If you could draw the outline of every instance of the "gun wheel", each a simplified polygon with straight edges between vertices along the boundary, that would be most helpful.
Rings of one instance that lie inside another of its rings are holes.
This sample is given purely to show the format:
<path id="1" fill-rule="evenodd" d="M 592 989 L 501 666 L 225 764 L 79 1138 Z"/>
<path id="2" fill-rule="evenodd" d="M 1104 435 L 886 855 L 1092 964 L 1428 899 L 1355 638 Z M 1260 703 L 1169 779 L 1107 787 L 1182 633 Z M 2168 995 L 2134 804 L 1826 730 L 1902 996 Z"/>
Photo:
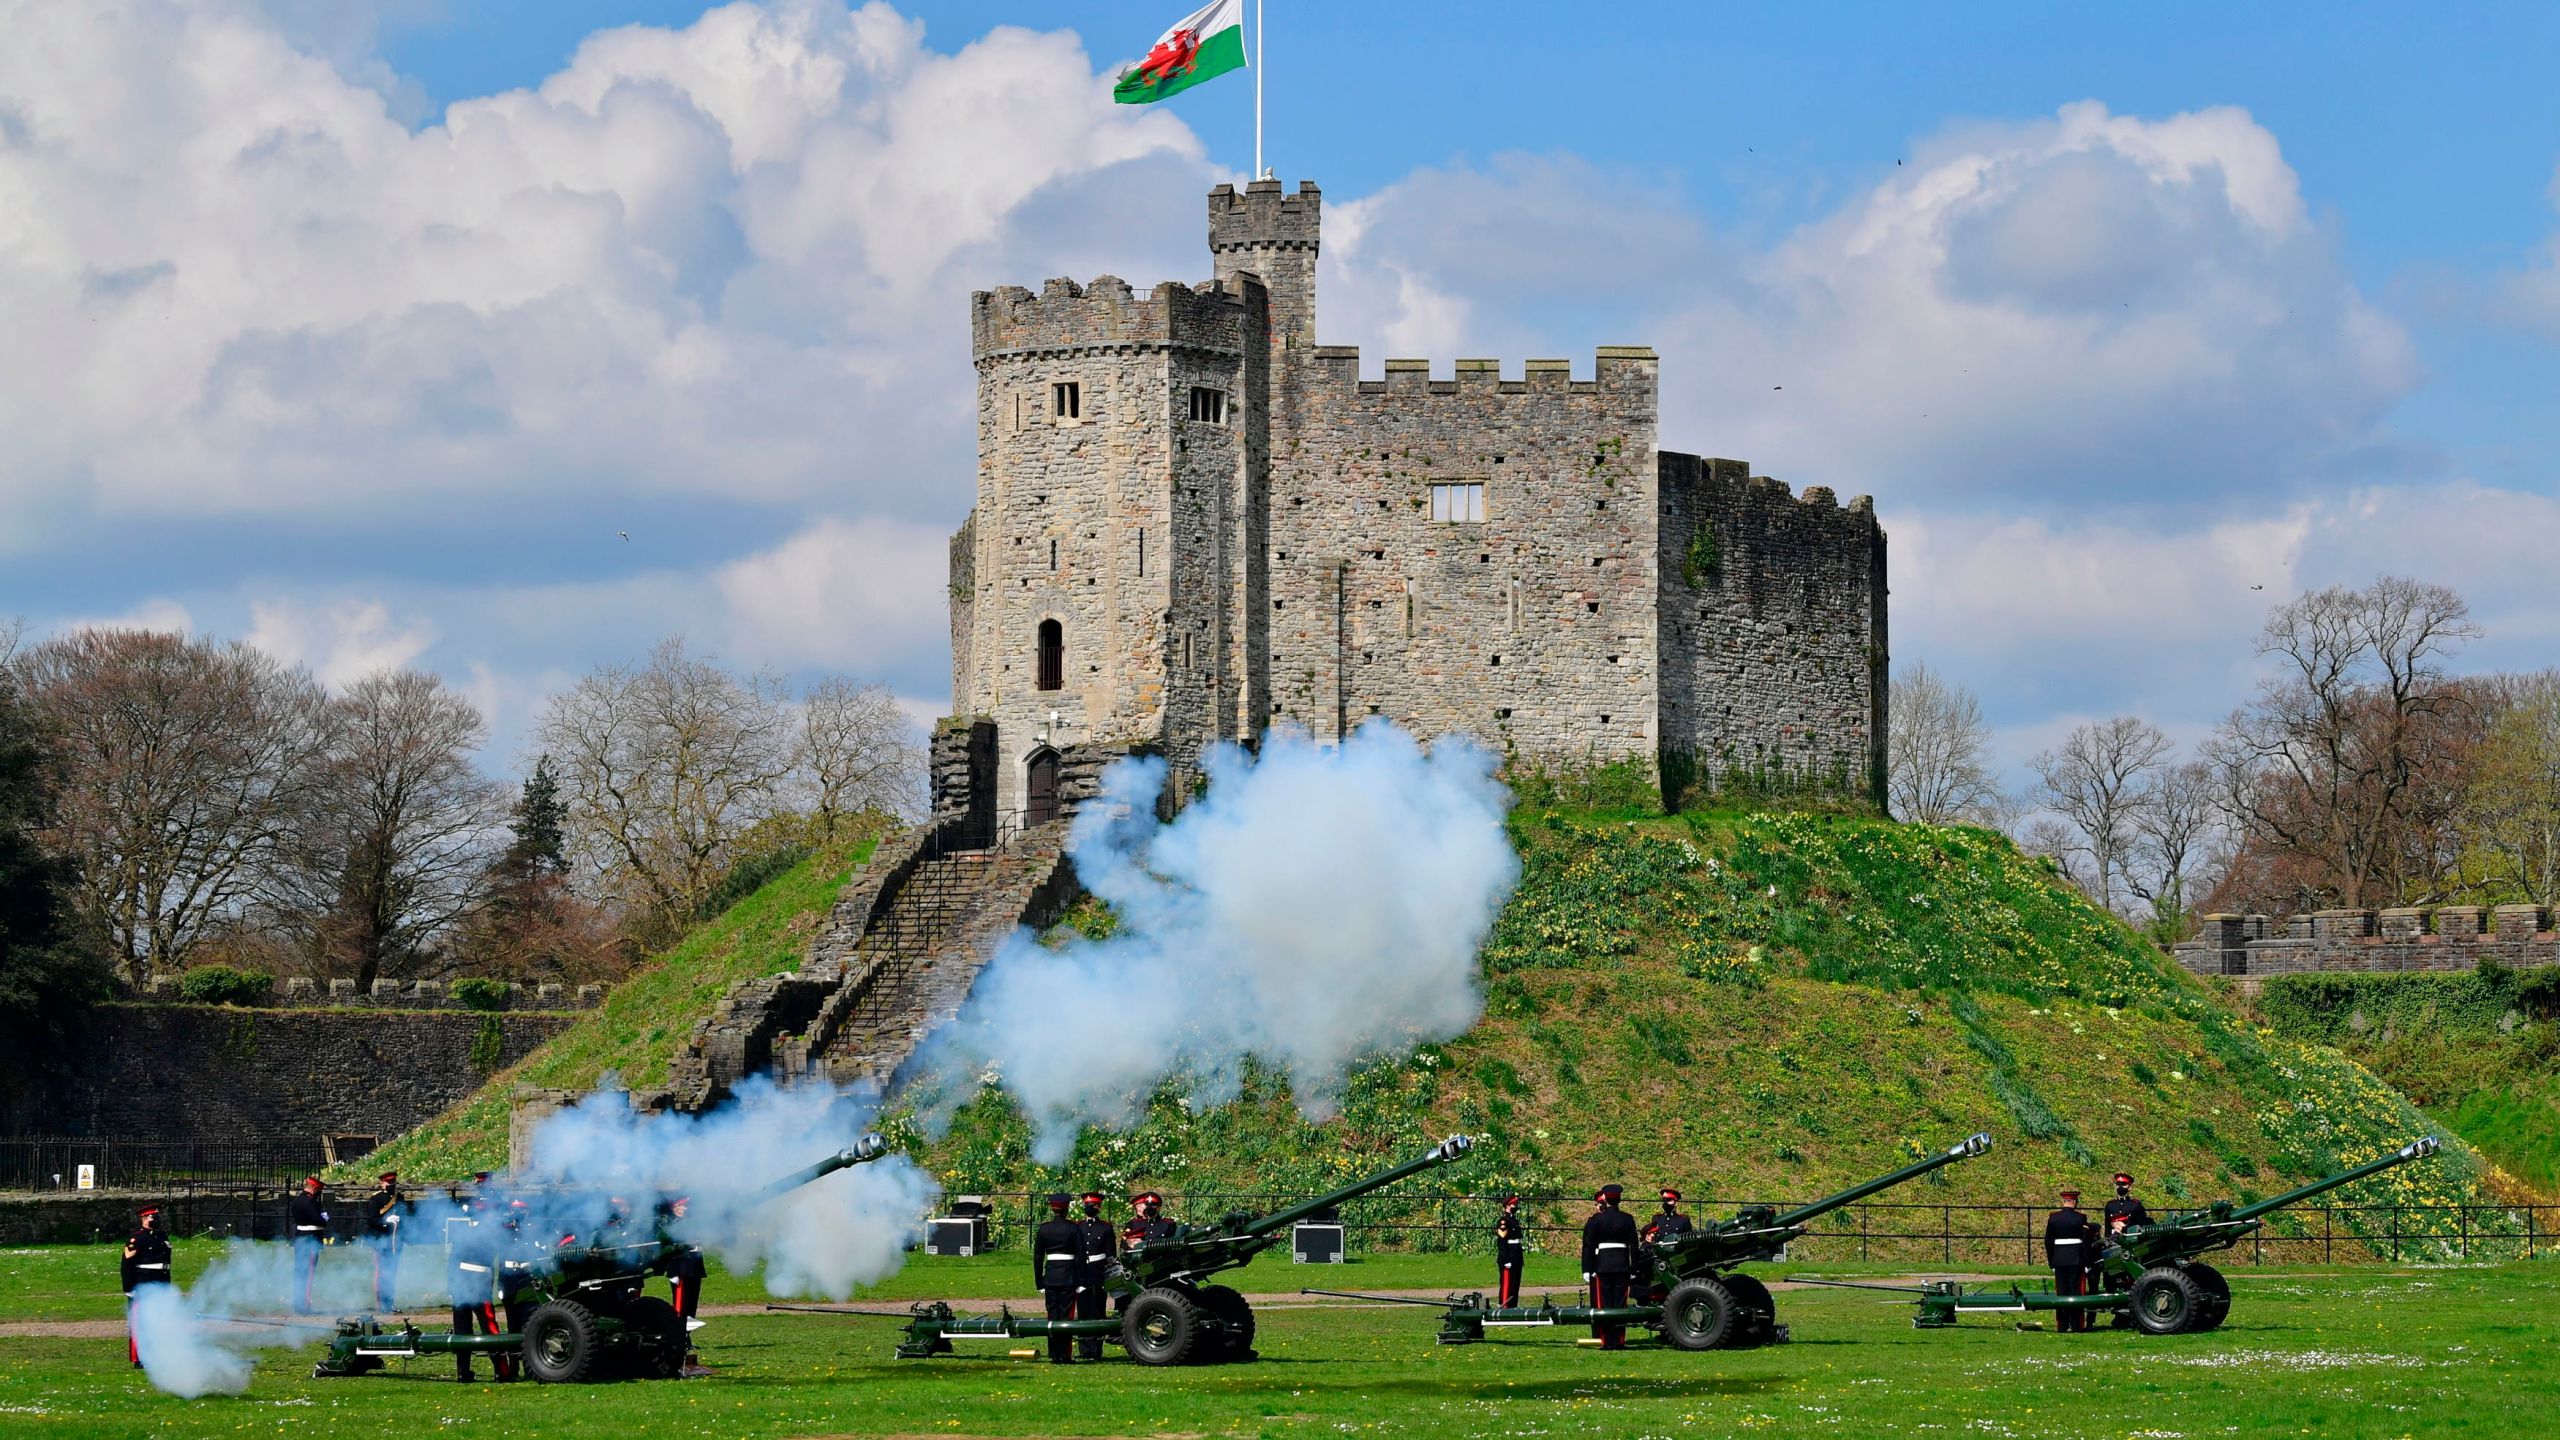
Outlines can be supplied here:
<path id="1" fill-rule="evenodd" d="M 1774 1299 L 1764 1284 L 1752 1276 L 1736 1273 L 1722 1277 L 1722 1282 L 1733 1297 L 1736 1307 L 1733 1345 L 1737 1348 L 1755 1347 L 1771 1343 L 1777 1336 Z"/>
<path id="2" fill-rule="evenodd" d="M 1201 1348 L 1210 1353 L 1203 1357 L 1229 1361 L 1241 1361 L 1255 1358 L 1256 1321 L 1251 1308 L 1241 1293 L 1227 1286 L 1213 1285 L 1199 1290 L 1197 1309 L 1218 1325 L 1215 1335 L 1203 1335 Z"/>
<path id="3" fill-rule="evenodd" d="M 2136 1324 L 2147 1333 L 2161 1335 L 2183 1333 L 2198 1328 L 2207 1304 L 2205 1288 L 2183 1268 L 2161 1265 L 2145 1272 L 2137 1278 L 2130 1292 L 2130 1307 Z"/>
<path id="4" fill-rule="evenodd" d="M 625 1308 L 623 1319 L 638 1334 L 640 1346 L 638 1372 L 643 1378 L 673 1379 L 681 1375 L 689 1345 L 684 1322 L 672 1305 L 653 1296 L 645 1296 L 634 1300 Z"/>
<path id="5" fill-rule="evenodd" d="M 1200 1318 L 1190 1296 L 1169 1287 L 1152 1287 L 1139 1294 L 1129 1307 L 1123 1321 L 1124 1345 L 1132 1361 L 1149 1366 L 1177 1366 L 1193 1359 L 1201 1334 Z"/>
<path id="6" fill-rule="evenodd" d="M 595 1377 L 601 1358 L 601 1347 L 594 1316 L 586 1307 L 574 1301 L 556 1300 L 539 1307 L 528 1320 L 523 1338 L 523 1356 L 527 1371 L 542 1383 L 581 1383 Z"/>
<path id="7" fill-rule="evenodd" d="M 1663 1339 L 1673 1347 L 1687 1351 L 1704 1351 L 1724 1347 L 1735 1339 L 1737 1307 L 1733 1293 L 1717 1279 L 1704 1277 L 1684 1281 L 1672 1288 L 1664 1303 L 1661 1322 Z"/>
<path id="8" fill-rule="evenodd" d="M 2204 1291 L 2204 1304 L 2193 1330 L 2199 1333 L 2219 1327 L 2227 1317 L 2231 1303 L 2231 1292 L 2227 1279 L 2216 1267 L 2200 1262 L 2190 1262 L 2184 1268 Z"/>

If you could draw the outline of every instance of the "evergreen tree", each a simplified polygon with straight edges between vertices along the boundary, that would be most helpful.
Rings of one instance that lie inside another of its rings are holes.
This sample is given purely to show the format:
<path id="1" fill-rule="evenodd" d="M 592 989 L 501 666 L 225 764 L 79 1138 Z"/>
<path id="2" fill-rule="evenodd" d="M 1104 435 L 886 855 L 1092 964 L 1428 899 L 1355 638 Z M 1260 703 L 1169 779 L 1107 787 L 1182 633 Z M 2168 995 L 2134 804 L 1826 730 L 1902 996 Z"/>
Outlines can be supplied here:
<path id="1" fill-rule="evenodd" d="M 41 833 L 51 814 L 52 790 L 41 724 L 8 670 L 0 667 L 0 1013 L 13 1016 L 12 1031 L 23 1037 L 0 1049 L 0 1096 L 34 1084 L 75 1040 L 88 1005 L 105 996 L 109 987 L 99 958 L 78 942 L 71 903 L 75 874 L 67 861 L 45 850 Z"/>
<path id="2" fill-rule="evenodd" d="M 502 879 L 521 882 L 564 873 L 567 867 L 565 855 L 567 813 L 548 754 L 544 754 L 524 783 L 509 824 L 513 838 L 496 867 Z"/>

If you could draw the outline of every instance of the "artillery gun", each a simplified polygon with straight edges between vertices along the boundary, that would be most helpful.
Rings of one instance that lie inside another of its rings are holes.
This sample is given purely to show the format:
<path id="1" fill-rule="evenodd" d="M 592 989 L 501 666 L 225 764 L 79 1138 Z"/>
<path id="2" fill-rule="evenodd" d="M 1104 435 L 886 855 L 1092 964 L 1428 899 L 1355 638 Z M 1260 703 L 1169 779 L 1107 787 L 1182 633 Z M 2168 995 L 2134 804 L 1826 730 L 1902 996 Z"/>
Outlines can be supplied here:
<path id="1" fill-rule="evenodd" d="M 2251 1204 L 2237 1205 L 2227 1200 L 2125 1228 L 2107 1242 L 2096 1271 L 2097 1290 L 2087 1294 L 2065 1295 L 2012 1282 L 2004 1286 L 1935 1281 L 1919 1291 L 1918 1328 L 1946 1328 L 1967 1312 L 2110 1311 L 2116 1324 L 2160 1335 L 2203 1332 L 2217 1328 L 2229 1314 L 2232 1293 L 2222 1272 L 2198 1257 L 2231 1247 L 2260 1228 L 2265 1216 L 2310 1197 L 2438 1152 L 2440 1141 L 2424 1136 L 2380 1157 Z"/>
<path id="2" fill-rule="evenodd" d="M 1241 1293 L 1229 1286 L 1203 1283 L 1209 1276 L 1242 1266 L 1280 1242 L 1295 1222 L 1423 1171 L 1464 1158 L 1473 1145 L 1469 1137 L 1457 1134 L 1441 1142 L 1417 1158 L 1324 1195 L 1258 1217 L 1238 1210 L 1209 1223 L 1183 1225 L 1169 1237 L 1135 1243 L 1115 1257 L 1104 1280 L 1115 1301 L 1116 1317 L 1062 1321 L 1014 1314 L 1008 1308 L 993 1316 L 958 1315 L 940 1301 L 914 1305 L 896 1353 L 904 1359 L 954 1353 L 954 1341 L 1097 1335 L 1118 1341 L 1137 1364 L 1155 1366 L 1254 1360 L 1255 1317 Z"/>
<path id="3" fill-rule="evenodd" d="M 531 1246 L 532 1283 L 515 1294 L 515 1304 L 533 1306 L 522 1331 L 493 1335 L 421 1330 L 413 1325 L 385 1327 L 372 1315 L 343 1318 L 314 1371 L 315 1378 L 354 1376 L 381 1368 L 385 1360 L 435 1354 L 521 1352 L 526 1373 L 545 1383 L 571 1383 L 620 1377 L 671 1378 L 680 1373 L 689 1347 L 686 1324 L 669 1303 L 641 1293 L 649 1277 L 666 1274 L 693 1247 L 670 1236 L 662 1220 L 642 1236 L 611 1228 L 581 1244 L 572 1239 L 547 1250 Z M 843 1169 L 883 1158 L 890 1151 L 880 1136 L 868 1133 L 854 1145 L 757 1189 L 740 1204 L 749 1209 Z"/>
<path id="4" fill-rule="evenodd" d="M 1659 1237 L 1640 1249 L 1632 1290 L 1639 1302 L 1605 1309 L 1581 1305 L 1503 1306 L 1488 1304 L 1480 1291 L 1447 1301 L 1438 1340 L 1446 1345 L 1482 1341 L 1487 1327 L 1573 1325 L 1599 1323 L 1638 1324 L 1654 1330 L 1673 1348 L 1695 1351 L 1756 1346 L 1781 1338 L 1773 1298 L 1764 1283 L 1735 1269 L 1745 1263 L 1773 1261 L 1823 1216 L 1952 1163 L 1987 1153 L 1993 1144 L 1987 1133 L 1977 1133 L 1946 1149 L 1865 1182 L 1783 1212 L 1774 1205 L 1744 1206 L 1730 1219 Z"/>

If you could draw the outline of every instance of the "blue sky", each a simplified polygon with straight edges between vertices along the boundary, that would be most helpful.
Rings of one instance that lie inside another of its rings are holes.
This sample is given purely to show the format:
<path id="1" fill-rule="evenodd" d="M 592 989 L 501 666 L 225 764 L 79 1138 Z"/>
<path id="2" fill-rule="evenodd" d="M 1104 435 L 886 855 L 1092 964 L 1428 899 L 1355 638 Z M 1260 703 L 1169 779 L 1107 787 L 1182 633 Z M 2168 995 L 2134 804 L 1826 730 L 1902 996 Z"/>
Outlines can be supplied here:
<path id="1" fill-rule="evenodd" d="M 784 0 L 703 19 L 700 5 L 595 0 L 0 0 L 0 193 L 24 196 L 33 223 L 0 229 L 0 303 L 37 319 L 0 338 L 0 424 L 21 440 L 0 476 L 0 611 L 46 628 L 121 618 L 255 637 L 337 679 L 384 661 L 432 665 L 491 709 L 506 765 L 550 688 L 675 629 L 748 663 L 876 676 L 931 714 L 944 686 L 930 548 L 968 506 L 964 292 L 1059 273 L 1197 277 L 1200 190 L 1250 166 L 1250 86 L 1239 76 L 1141 113 L 1096 98 L 1182 3 L 844 5 Z M 1665 350 L 1665 445 L 1745 457 L 1781 478 L 1874 494 L 1895 543 L 1896 659 L 1934 663 L 1982 693 L 2013 761 L 2079 719 L 2134 708 L 2192 740 L 2246 690 L 2249 636 L 2267 605 L 2306 586 L 2398 570 L 2463 586 L 2489 629 L 2473 666 L 2555 663 L 2560 535 L 2560 86 L 2560 8 L 2348 6 L 1364 6 L 1282 2 L 1271 17 L 1270 163 L 1327 191 L 1324 338 L 1391 353 L 1587 356 L 1593 344 L 1651 341 Z"/>

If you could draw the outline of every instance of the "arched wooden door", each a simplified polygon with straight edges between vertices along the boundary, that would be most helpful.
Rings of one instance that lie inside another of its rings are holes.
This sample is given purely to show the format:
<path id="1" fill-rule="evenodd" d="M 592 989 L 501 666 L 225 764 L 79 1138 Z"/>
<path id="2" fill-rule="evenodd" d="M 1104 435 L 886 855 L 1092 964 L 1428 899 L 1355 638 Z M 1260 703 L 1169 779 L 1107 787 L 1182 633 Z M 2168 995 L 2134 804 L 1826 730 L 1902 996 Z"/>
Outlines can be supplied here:
<path id="1" fill-rule="evenodd" d="M 1026 828 L 1050 822 L 1058 817 L 1058 788 L 1060 761 L 1056 751 L 1043 749 L 1033 756 L 1028 763 L 1024 823 Z"/>

